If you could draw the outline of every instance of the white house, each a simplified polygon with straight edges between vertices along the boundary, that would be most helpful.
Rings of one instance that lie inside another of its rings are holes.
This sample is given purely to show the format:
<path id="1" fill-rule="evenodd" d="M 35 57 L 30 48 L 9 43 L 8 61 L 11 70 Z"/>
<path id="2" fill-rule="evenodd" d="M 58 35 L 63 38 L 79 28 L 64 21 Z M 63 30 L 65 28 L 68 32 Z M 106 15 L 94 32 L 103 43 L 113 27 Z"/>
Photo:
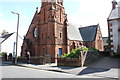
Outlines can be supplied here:
<path id="1" fill-rule="evenodd" d="M 108 21 L 108 25 L 109 39 L 109 47 L 111 52 L 120 52 L 120 2 L 118 2 L 118 3 L 114 0 L 112 2 L 112 9 L 110 14 L 107 20 Z"/>
<path id="2" fill-rule="evenodd" d="M 16 51 L 15 53 L 16 49 L 15 50 L 16 46 L 15 43 L 16 45 L 16 33 L 9 33 L 11 34 L 7 34 L 5 35 L 0 37 L 0 52 L 6 52 L 8 56 L 10 52 L 11 53 L 14 55 L 15 55 Z M 18 38 L 18 43 L 17 56 L 20 56 L 21 50 L 22 41 L 23 41 L 19 36 Z"/>

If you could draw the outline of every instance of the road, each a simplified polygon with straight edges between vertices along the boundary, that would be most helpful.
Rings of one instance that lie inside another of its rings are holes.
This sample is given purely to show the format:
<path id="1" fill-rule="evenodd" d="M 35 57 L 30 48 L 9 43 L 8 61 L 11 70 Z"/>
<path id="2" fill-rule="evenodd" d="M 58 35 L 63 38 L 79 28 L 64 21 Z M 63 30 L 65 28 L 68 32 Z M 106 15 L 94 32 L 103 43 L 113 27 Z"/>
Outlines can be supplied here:
<path id="1" fill-rule="evenodd" d="M 3 68 L 1 69 L 0 69 L 1 71 L 0 72 L 2 72 L 2 78 L 91 78 L 94 76 L 83 76 L 85 75 L 81 76 L 70 74 L 58 72 L 48 71 L 35 69 L 23 67 L 16 66 L 4 64 L 2 64 L 4 65 L 0 64 L 0 68 Z M 100 77 L 95 77 L 98 78 L 102 78 Z"/>
<path id="2" fill-rule="evenodd" d="M 65 73 L 54 72 L 50 71 L 39 70 L 28 68 L 15 66 L 9 65 L 4 64 L 2 67 L 2 78 L 79 78 L 77 76 Z"/>

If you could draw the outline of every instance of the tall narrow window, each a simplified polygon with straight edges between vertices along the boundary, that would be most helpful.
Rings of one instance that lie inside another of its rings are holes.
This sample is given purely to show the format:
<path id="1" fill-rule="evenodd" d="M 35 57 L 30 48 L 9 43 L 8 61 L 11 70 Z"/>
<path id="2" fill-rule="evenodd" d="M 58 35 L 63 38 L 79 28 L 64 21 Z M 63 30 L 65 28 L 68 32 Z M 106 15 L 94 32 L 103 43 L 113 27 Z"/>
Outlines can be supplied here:
<path id="1" fill-rule="evenodd" d="M 45 12 L 45 8 L 44 11 L 44 23 L 45 21 L 45 15 L 46 17 Z"/>
<path id="2" fill-rule="evenodd" d="M 60 38 L 62 38 L 62 33 L 60 33 Z"/>
<path id="3" fill-rule="evenodd" d="M 43 34 L 42 32 L 42 41 L 44 39 Z"/>
<path id="4" fill-rule="evenodd" d="M 62 12 L 60 8 L 60 23 L 61 21 L 61 16 Z"/>
<path id="5" fill-rule="evenodd" d="M 34 38 L 38 37 L 37 36 L 37 29 L 35 27 L 33 33 Z"/>

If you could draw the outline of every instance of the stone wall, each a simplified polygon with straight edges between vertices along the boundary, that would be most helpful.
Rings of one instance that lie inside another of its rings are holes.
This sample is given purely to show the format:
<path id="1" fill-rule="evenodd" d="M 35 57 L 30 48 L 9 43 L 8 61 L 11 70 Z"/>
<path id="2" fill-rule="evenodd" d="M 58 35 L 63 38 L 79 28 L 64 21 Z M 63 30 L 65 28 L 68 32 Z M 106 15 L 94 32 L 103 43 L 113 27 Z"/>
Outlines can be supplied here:
<path id="1" fill-rule="evenodd" d="M 42 56 L 40 57 L 31 57 L 30 59 L 30 63 L 35 64 L 43 64 L 43 57 Z M 18 62 L 27 63 L 27 58 L 25 57 L 19 57 L 17 60 Z"/>
<path id="2" fill-rule="evenodd" d="M 81 58 L 58 58 L 57 61 L 57 65 L 60 66 L 67 66 L 74 67 L 81 66 L 81 59 L 83 58 L 79 57 Z M 97 60 L 102 57 L 102 54 L 98 51 L 89 51 L 86 56 L 86 58 L 84 64 L 86 66 L 91 63 Z"/>
<path id="3" fill-rule="evenodd" d="M 57 66 L 68 66 L 73 67 L 82 65 L 80 63 L 80 59 L 78 58 L 58 58 L 57 61 Z"/>
<path id="4" fill-rule="evenodd" d="M 87 65 L 97 60 L 103 56 L 102 53 L 101 53 L 98 51 L 89 51 L 87 54 L 86 59 L 84 65 Z"/>

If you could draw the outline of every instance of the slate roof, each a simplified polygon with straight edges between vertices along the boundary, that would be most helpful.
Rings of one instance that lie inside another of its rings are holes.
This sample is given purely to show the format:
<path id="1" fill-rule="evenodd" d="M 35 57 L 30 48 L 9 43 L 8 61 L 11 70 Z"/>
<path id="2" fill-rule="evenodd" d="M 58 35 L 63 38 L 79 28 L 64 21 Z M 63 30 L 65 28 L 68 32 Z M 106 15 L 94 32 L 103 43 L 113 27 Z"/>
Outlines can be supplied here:
<path id="1" fill-rule="evenodd" d="M 71 24 L 73 23 L 68 23 L 68 36 L 69 40 L 73 40 L 82 41 L 95 41 L 96 36 L 97 32 L 97 31 L 99 24 L 97 25 L 93 25 L 85 27 L 78 28 L 77 25 Z"/>
<path id="2" fill-rule="evenodd" d="M 7 34 L 5 35 L 0 37 L 0 43 L 2 43 L 6 40 L 13 34 L 15 33 L 9 33 L 11 34 Z"/>
<path id="3" fill-rule="evenodd" d="M 78 25 L 71 24 L 73 23 L 68 23 L 68 28 L 67 26 L 68 30 L 68 36 L 69 40 L 75 40 L 82 41 L 82 38 L 79 32 L 79 30 L 77 26 Z"/>
<path id="4" fill-rule="evenodd" d="M 113 9 L 110 14 L 108 18 L 109 19 L 114 19 L 119 18 L 118 11 L 119 8 L 115 8 L 117 9 Z"/>
<path id="5" fill-rule="evenodd" d="M 120 18 L 120 13 L 119 15 L 120 11 L 120 0 L 118 3 L 118 7 L 117 7 L 111 11 L 110 16 L 109 14 L 108 20 Z"/>
<path id="6" fill-rule="evenodd" d="M 98 27 L 100 25 L 92 25 L 90 26 L 79 28 L 79 31 L 82 37 L 83 41 L 95 41 L 96 36 Z"/>

